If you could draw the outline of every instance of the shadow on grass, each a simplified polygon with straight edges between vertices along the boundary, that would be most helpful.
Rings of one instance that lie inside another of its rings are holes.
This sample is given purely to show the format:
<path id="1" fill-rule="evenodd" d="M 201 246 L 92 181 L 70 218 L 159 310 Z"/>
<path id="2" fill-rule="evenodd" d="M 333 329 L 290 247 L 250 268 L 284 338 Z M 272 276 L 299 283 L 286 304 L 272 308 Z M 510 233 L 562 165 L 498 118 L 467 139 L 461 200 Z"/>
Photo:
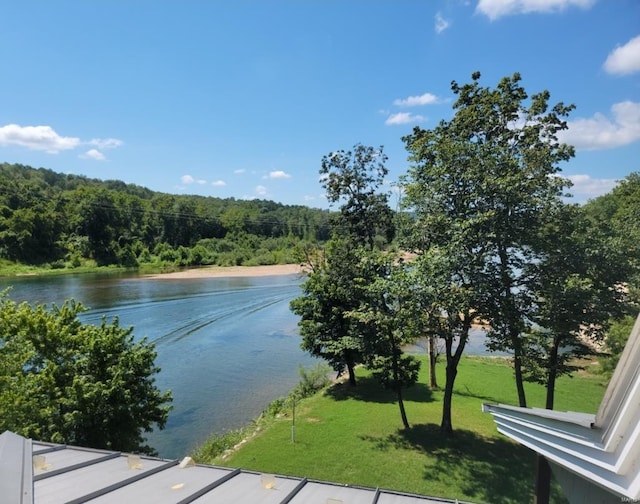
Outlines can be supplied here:
<path id="1" fill-rule="evenodd" d="M 463 388 L 459 387 L 455 387 L 454 393 L 456 395 L 474 398 L 480 399 L 484 402 L 493 403 L 495 404 L 500 403 L 505 403 L 504 399 L 498 399 L 498 398 L 486 395 L 472 391 L 468 386 L 464 385 Z"/>
<path id="2" fill-rule="evenodd" d="M 369 402 L 382 403 L 393 403 L 397 402 L 397 396 L 393 391 L 386 389 L 373 377 L 359 377 L 355 387 L 351 386 L 346 382 L 337 383 L 327 389 L 325 395 L 330 397 L 338 401 L 352 399 Z M 419 383 L 403 391 L 403 398 L 405 402 L 429 402 L 433 401 L 432 391 L 423 383 Z"/>
<path id="3" fill-rule="evenodd" d="M 415 450 L 425 454 L 424 476 L 425 480 L 437 480 L 451 488 L 460 488 L 471 500 L 501 504 L 531 502 L 534 470 L 534 456 L 532 452 L 505 439 L 490 439 L 484 438 L 470 431 L 457 430 L 452 437 L 443 436 L 438 425 L 432 424 L 413 425 L 409 430 L 400 430 L 386 437 L 362 436 L 363 440 L 374 444 L 375 448 L 381 450 L 398 449 Z"/>

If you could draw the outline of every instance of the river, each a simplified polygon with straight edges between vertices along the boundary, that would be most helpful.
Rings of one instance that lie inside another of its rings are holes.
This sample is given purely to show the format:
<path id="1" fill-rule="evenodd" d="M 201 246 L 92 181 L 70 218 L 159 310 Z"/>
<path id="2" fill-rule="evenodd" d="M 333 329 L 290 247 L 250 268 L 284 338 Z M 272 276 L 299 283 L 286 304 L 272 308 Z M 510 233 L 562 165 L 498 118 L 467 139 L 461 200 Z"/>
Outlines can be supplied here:
<path id="1" fill-rule="evenodd" d="M 47 277 L 0 277 L 0 291 L 11 285 L 9 296 L 12 300 L 61 305 L 66 299 L 73 298 L 91 309 L 81 317 L 83 321 L 98 324 L 104 315 L 109 319 L 117 316 L 122 327 L 133 326 L 136 338 L 145 337 L 156 344 L 156 363 L 162 368 L 155 381 L 159 389 L 173 391 L 173 407 L 165 429 L 147 435 L 148 441 L 163 458 L 182 458 L 212 434 L 240 427 L 255 418 L 275 398 L 286 395 L 299 381 L 298 366 L 311 367 L 318 362 L 300 349 L 300 339 L 297 326 L 298 317 L 289 311 L 289 301 L 300 295 L 302 278 L 298 275 L 233 278 L 162 279 L 120 274 L 99 275 L 82 274 Z M 482 333 L 475 330 L 467 346 L 466 354 L 486 354 Z M 412 351 L 425 351 L 418 345 Z"/>
<path id="2" fill-rule="evenodd" d="M 298 366 L 313 366 L 317 361 L 301 350 L 296 316 L 289 311 L 289 301 L 301 294 L 299 275 L 243 278 L 177 279 L 150 279 L 145 277 L 114 275 L 66 275 L 54 277 L 0 278 L 0 290 L 12 285 L 9 296 L 12 300 L 62 305 L 65 299 L 73 298 L 92 309 L 81 317 L 83 321 L 98 324 L 103 316 L 118 316 L 121 327 L 133 326 L 136 338 L 146 337 L 156 345 L 156 363 L 162 368 L 155 383 L 162 390 L 171 389 L 173 396 L 173 407 L 165 429 L 148 435 L 149 442 L 163 457 L 180 459 L 214 432 L 220 433 L 244 425 L 257 416 L 275 398 L 286 395 L 299 381 Z"/>

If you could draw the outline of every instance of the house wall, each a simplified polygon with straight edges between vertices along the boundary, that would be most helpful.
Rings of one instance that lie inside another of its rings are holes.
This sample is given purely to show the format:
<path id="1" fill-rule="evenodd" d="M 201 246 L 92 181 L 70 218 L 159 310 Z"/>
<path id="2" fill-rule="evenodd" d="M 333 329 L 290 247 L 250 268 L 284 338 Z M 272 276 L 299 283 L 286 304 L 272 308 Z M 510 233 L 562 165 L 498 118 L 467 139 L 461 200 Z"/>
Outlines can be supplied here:
<path id="1" fill-rule="evenodd" d="M 555 478 L 561 486 L 564 493 L 570 504 L 618 504 L 625 502 L 624 498 L 617 494 L 612 493 L 597 485 L 554 463 L 550 463 L 551 469 Z"/>

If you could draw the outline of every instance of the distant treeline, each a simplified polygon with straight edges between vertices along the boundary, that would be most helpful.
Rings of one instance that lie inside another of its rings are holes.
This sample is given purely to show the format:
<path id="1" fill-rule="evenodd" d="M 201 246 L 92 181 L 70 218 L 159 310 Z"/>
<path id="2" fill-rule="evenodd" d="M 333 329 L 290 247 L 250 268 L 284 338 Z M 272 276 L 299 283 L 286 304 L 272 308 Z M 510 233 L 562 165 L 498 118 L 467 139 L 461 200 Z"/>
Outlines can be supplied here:
<path id="1" fill-rule="evenodd" d="M 75 175 L 57 173 L 48 169 L 3 163 L 0 167 L 0 259 L 26 264 L 61 268 L 88 265 L 116 265 L 133 267 L 144 264 L 199 265 L 248 265 L 289 263 L 297 261 L 294 250 L 326 241 L 330 233 L 328 211 L 301 206 L 290 206 L 264 200 L 249 201 L 189 195 L 171 195 L 115 180 L 103 181 Z"/>

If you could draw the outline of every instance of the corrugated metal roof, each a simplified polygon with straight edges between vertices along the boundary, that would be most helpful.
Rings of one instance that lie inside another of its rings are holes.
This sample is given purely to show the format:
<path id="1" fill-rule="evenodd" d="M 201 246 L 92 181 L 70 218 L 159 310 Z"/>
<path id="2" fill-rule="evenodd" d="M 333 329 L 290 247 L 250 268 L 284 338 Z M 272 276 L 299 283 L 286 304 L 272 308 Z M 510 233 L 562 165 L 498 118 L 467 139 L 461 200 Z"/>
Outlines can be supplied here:
<path id="1" fill-rule="evenodd" d="M 28 500 L 18 501 L 12 498 L 7 502 L 45 504 L 116 503 L 121 504 L 138 503 L 169 504 L 219 504 L 223 503 L 238 504 L 428 504 L 461 502 L 387 490 L 339 485 L 333 483 L 212 466 L 180 463 L 176 460 L 165 460 L 156 458 L 26 440 L 10 432 L 4 432 L 0 437 L 0 486 L 2 498 L 25 493 L 23 488 L 18 489 L 14 482 L 18 472 L 32 479 L 32 493 L 26 496 Z M 6 467 L 20 467 L 10 471 Z M 26 488 L 31 489 L 27 481 Z"/>

